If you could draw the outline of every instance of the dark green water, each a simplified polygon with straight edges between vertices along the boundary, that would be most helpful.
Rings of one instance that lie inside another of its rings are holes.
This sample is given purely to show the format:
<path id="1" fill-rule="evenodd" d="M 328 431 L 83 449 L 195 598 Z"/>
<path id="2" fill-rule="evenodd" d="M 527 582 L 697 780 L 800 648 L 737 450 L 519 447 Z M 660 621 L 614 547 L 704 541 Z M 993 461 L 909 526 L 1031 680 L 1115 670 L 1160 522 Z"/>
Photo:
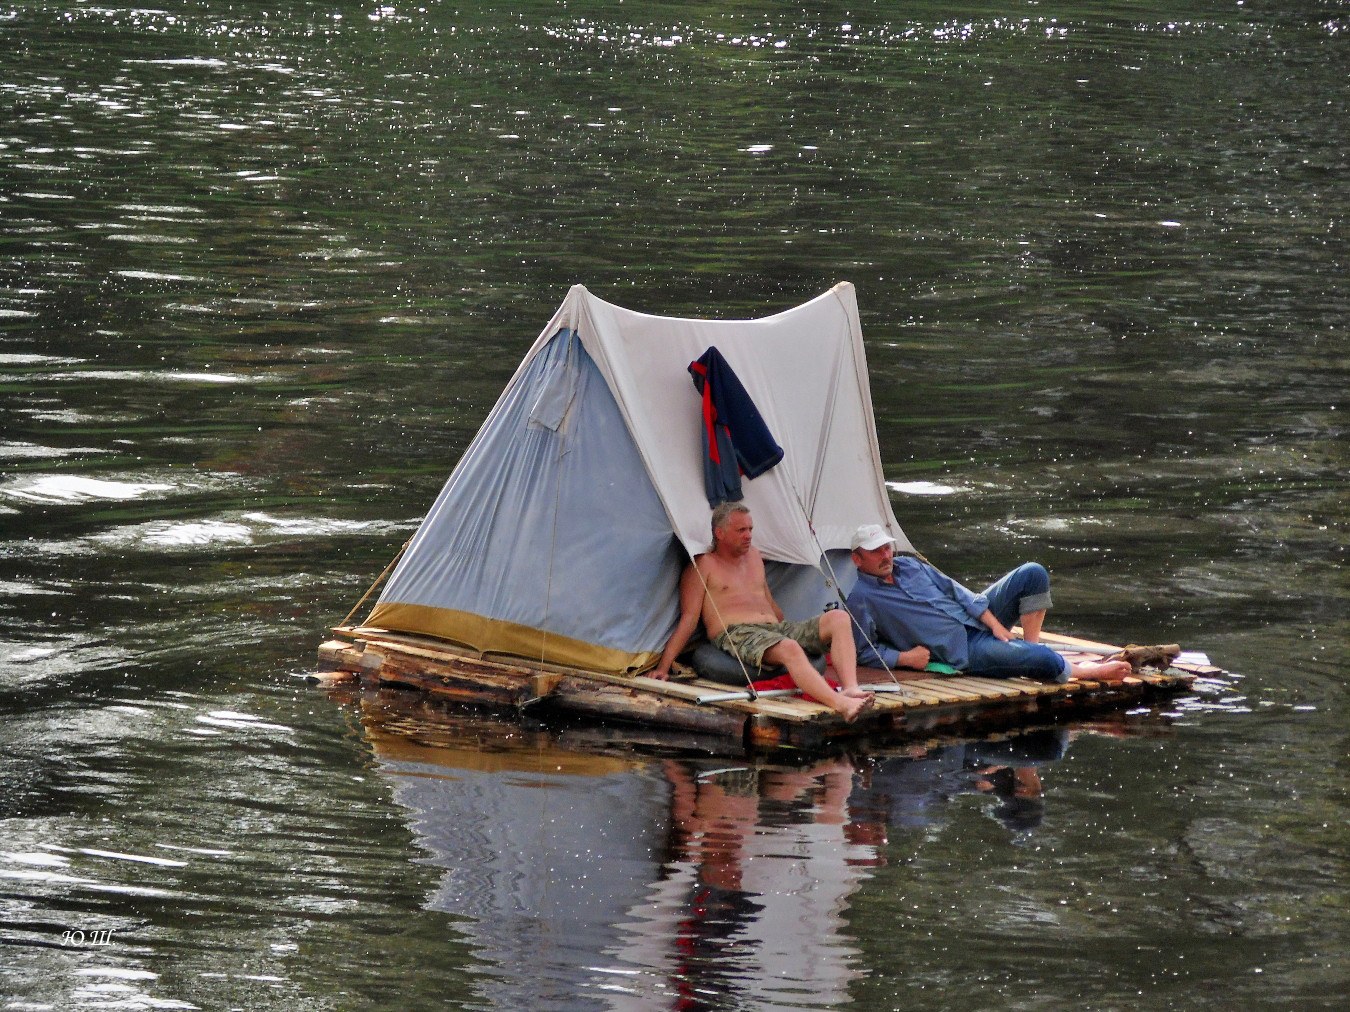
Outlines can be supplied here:
<path id="1" fill-rule="evenodd" d="M 22 1009 L 845 1008 L 849 1009 L 1339 1007 L 1346 993 L 1347 464 L 1347 16 L 1333 3 L 848 5 L 519 3 L 505 9 L 217 2 L 126 8 L 53 0 L 0 5 L 0 1008 Z M 1116 641 L 1180 641 L 1234 672 L 1160 714 L 1137 714 L 1022 743 L 1022 753 L 954 747 L 771 764 L 677 752 L 620 728 L 553 728 L 426 712 L 407 700 L 330 695 L 303 683 L 317 646 L 415 526 L 530 342 L 573 282 L 631 308 L 669 315 L 755 316 L 802 302 L 842 279 L 858 285 L 887 479 L 908 535 L 931 559 L 972 585 L 1028 557 L 1050 565 L 1058 592 L 1051 628 Z M 1041 802 L 1012 799 L 991 766 L 1040 761 Z"/>

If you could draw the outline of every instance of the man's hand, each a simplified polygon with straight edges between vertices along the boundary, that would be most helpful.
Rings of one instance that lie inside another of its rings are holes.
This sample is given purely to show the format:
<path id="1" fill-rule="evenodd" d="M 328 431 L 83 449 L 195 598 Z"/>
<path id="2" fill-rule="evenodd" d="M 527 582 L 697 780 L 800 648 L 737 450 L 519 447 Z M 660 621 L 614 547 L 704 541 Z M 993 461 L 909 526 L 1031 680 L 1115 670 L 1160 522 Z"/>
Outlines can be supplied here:
<path id="1" fill-rule="evenodd" d="M 658 680 L 668 680 L 670 673 L 668 669 L 664 669 L 658 666 L 658 667 L 647 673 L 647 677 Z"/>
<path id="2" fill-rule="evenodd" d="M 899 653 L 897 666 L 921 670 L 925 668 L 929 662 L 931 655 L 929 649 L 923 646 L 917 646 L 908 650 Z"/>
<path id="3" fill-rule="evenodd" d="M 986 625 L 994 636 L 1002 642 L 1007 642 L 1012 641 L 1013 637 L 1009 630 L 993 615 L 992 611 L 986 610 L 981 617 L 982 623 Z"/>

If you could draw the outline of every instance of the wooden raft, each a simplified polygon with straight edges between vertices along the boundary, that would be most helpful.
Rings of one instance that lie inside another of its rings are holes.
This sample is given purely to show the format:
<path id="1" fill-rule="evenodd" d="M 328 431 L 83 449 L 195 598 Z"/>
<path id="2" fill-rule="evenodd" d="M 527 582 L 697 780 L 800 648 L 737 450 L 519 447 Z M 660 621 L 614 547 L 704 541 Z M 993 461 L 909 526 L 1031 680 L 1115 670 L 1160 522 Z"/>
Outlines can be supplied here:
<path id="1" fill-rule="evenodd" d="M 1074 681 L 1053 685 L 1028 679 L 993 679 L 970 676 L 928 676 L 918 672 L 901 672 L 898 684 L 883 671 L 860 671 L 860 682 L 878 688 L 875 705 L 850 725 L 827 707 L 796 695 L 727 699 L 736 689 L 706 680 L 662 681 L 640 676 L 619 676 L 529 662 L 475 657 L 438 640 L 350 625 L 333 630 L 336 637 L 319 647 L 319 680 L 330 682 L 359 679 L 362 685 L 407 686 L 453 702 L 521 710 L 531 708 L 694 733 L 755 749 L 784 747 L 813 748 L 834 741 L 862 737 L 904 738 L 930 734 L 935 730 L 989 730 L 1130 705 L 1187 691 L 1198 676 L 1222 673 L 1215 667 L 1174 664 L 1163 672 L 1138 674 L 1121 682 Z M 1083 651 L 1086 658 L 1116 649 L 1108 645 L 1046 633 L 1041 641 L 1065 651 Z"/>

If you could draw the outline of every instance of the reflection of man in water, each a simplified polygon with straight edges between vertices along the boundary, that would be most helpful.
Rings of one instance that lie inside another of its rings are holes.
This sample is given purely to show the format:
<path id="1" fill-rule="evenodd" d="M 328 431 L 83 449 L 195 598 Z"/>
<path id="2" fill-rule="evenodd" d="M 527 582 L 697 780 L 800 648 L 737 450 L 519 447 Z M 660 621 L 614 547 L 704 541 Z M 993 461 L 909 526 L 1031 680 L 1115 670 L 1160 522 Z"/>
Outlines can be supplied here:
<path id="1" fill-rule="evenodd" d="M 889 841 L 889 830 L 924 830 L 940 822 L 945 804 L 952 796 L 969 789 L 965 779 L 965 747 L 958 744 L 927 749 L 917 745 L 902 756 L 886 756 L 865 760 L 858 770 L 855 785 L 848 802 L 849 821 L 847 836 L 850 841 L 880 847 Z M 883 852 L 878 851 L 878 863 L 884 863 Z"/>
<path id="2" fill-rule="evenodd" d="M 849 840 L 879 846 L 887 842 L 887 829 L 924 830 L 940 822 L 946 803 L 961 793 L 990 794 L 1001 801 L 991 814 L 1013 832 L 1035 829 L 1044 817 L 1043 792 L 1039 772 L 1041 766 L 1064 758 L 1070 734 L 1061 728 L 1031 732 L 997 742 L 973 742 L 912 751 L 905 756 L 888 756 L 872 760 L 862 768 L 849 801 Z"/>
<path id="3" fill-rule="evenodd" d="M 829 759 L 805 768 L 755 767 L 699 771 L 697 764 L 669 759 L 662 766 L 671 787 L 671 834 L 662 881 L 649 898 L 645 910 L 679 912 L 679 921 L 659 931 L 670 952 L 653 963 L 671 962 L 669 983 L 679 1000 L 674 1007 L 783 1007 L 795 994 L 812 993 L 823 1007 L 834 1007 L 847 1001 L 849 985 L 857 973 L 846 938 L 843 912 L 873 854 L 870 847 L 849 846 L 844 838 L 845 805 L 851 788 L 853 767 L 844 759 Z"/>
<path id="4" fill-rule="evenodd" d="M 859 578 L 846 603 L 854 621 L 859 665 L 871 667 L 923 667 L 931 660 L 974 674 L 995 677 L 1031 677 L 1059 683 L 1073 678 L 1116 682 L 1132 673 L 1126 661 L 1072 662 L 1038 641 L 1050 600 L 1048 572 L 1036 562 L 1022 565 L 976 595 L 916 555 L 895 553 L 895 540 L 878 524 L 860 526 L 852 539 L 852 556 Z M 1024 638 L 1015 640 L 1007 627 L 1020 621 Z"/>
<path id="5" fill-rule="evenodd" d="M 995 742 L 972 743 L 966 747 L 966 765 L 975 790 L 1000 798 L 1000 804 L 991 814 L 1012 832 L 1028 831 L 1040 827 L 1045 815 L 1044 791 L 1040 775 L 1040 766 L 1063 759 L 1072 735 L 1061 728 L 1036 731 Z"/>
<path id="6" fill-rule="evenodd" d="M 1043 823 L 1045 810 L 1042 785 L 1036 767 L 996 766 L 974 770 L 976 790 L 998 797 L 1001 802 L 992 815 L 1013 833 L 1034 830 Z"/>

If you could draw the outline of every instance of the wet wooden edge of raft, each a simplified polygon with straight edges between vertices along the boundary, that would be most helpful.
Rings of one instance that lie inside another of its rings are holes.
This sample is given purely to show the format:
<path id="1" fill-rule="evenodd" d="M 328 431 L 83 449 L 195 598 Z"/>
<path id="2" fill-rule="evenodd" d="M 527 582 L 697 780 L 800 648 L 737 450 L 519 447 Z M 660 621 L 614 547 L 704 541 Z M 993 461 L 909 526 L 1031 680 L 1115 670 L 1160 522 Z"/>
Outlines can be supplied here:
<path id="1" fill-rule="evenodd" d="M 362 685 L 407 687 L 454 703 L 520 710 L 531 708 L 605 721 L 615 721 L 698 733 L 756 748 L 810 748 L 834 741 L 863 737 L 907 738 L 943 729 L 1014 726 L 1035 718 L 1111 708 L 1188 691 L 1196 678 L 1222 672 L 1211 666 L 1174 664 L 1164 672 L 1142 672 L 1122 682 L 1071 681 L 1060 685 L 1020 678 L 992 679 L 963 674 L 931 677 L 919 672 L 898 672 L 895 680 L 881 670 L 859 672 L 863 684 L 892 689 L 876 693 L 874 705 L 851 724 L 824 705 L 796 696 L 705 700 L 737 691 L 729 686 L 704 680 L 662 681 L 640 676 L 613 675 L 520 660 L 479 657 L 434 639 L 367 627 L 341 627 L 319 649 L 319 671 L 314 680 L 331 683 L 358 679 Z M 1082 648 L 1086 659 L 1118 647 L 1048 632 L 1041 641 L 1071 652 Z"/>

